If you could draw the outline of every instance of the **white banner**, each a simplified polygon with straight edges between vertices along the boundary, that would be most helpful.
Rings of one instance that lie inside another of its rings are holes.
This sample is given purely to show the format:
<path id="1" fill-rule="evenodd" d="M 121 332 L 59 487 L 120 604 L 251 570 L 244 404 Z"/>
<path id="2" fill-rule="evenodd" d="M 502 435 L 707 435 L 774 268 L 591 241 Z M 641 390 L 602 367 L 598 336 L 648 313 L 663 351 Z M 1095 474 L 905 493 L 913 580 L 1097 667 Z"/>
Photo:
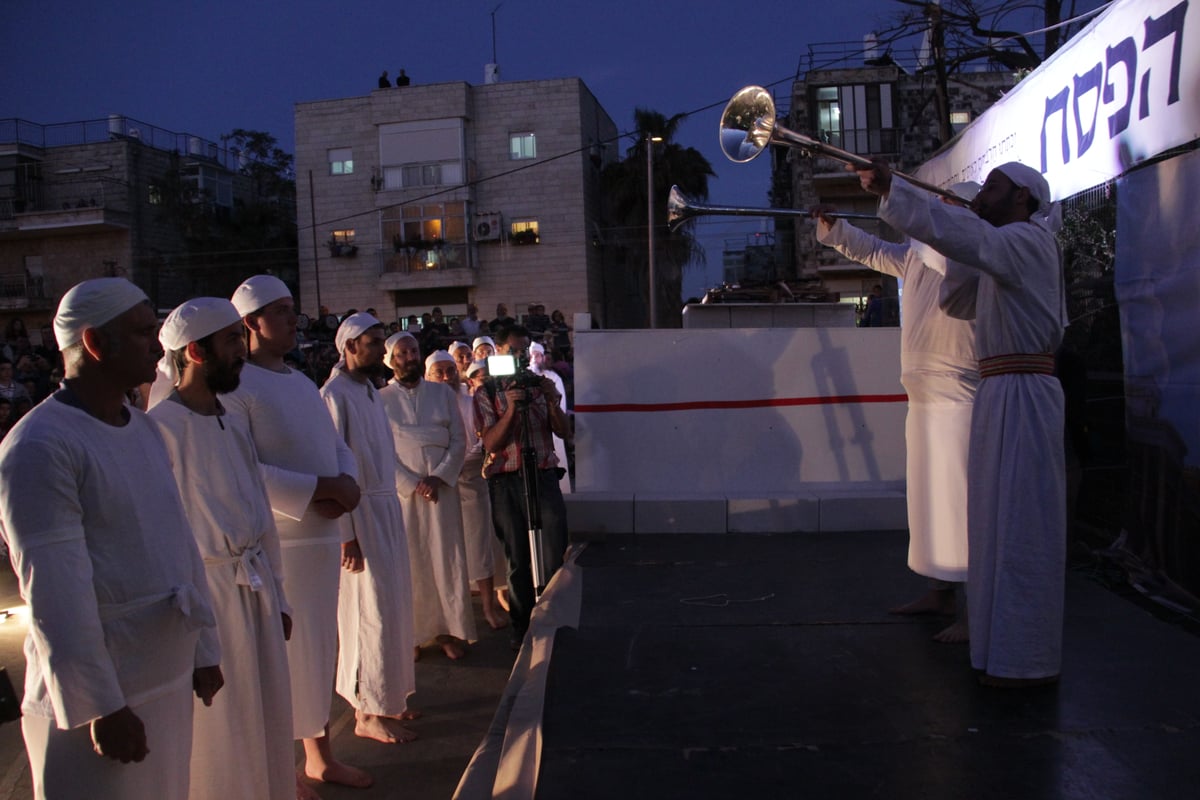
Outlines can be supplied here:
<path id="1" fill-rule="evenodd" d="M 950 148 L 926 162 L 916 173 L 923 180 L 942 186 L 967 179 L 982 182 L 993 167 L 1016 160 L 1042 170 L 1057 201 L 1115 178 L 1133 166 L 1164 151 L 1200 138 L 1200 12 L 1190 10 L 1189 0 L 1119 0 L 962 132 Z"/>

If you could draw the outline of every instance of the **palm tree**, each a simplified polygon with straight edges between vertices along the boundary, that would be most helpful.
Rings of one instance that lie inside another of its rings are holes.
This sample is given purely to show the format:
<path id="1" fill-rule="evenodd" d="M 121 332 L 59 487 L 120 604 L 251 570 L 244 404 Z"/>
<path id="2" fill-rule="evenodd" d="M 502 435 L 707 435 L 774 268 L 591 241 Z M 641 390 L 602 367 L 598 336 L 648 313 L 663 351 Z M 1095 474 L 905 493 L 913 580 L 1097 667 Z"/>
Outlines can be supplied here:
<path id="1" fill-rule="evenodd" d="M 669 232 L 666 223 L 666 205 L 670 187 L 677 184 L 685 194 L 702 202 L 708 198 L 708 177 L 715 175 L 709 162 L 694 148 L 681 146 L 672 140 L 684 115 L 667 118 L 655 111 L 638 108 L 633 112 L 637 135 L 624 159 L 606 167 L 602 175 L 605 216 L 608 226 L 604 264 L 606 290 L 605 315 L 607 327 L 638 327 L 647 325 L 648 316 L 647 145 L 653 146 L 653 199 L 655 216 L 656 307 L 659 327 L 677 327 L 681 325 L 681 295 L 683 270 L 693 263 L 703 263 L 703 252 L 691 232 L 692 220 L 673 233 Z M 662 141 L 651 145 L 649 137 L 660 137 Z"/>

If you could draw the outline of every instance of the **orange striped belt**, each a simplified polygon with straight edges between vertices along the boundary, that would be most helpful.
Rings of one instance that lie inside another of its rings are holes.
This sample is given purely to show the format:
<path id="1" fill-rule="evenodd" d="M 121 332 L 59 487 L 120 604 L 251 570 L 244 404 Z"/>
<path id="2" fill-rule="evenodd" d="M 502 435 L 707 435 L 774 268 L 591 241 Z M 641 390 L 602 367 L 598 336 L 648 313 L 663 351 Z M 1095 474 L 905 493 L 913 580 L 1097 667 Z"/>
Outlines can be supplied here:
<path id="1" fill-rule="evenodd" d="M 979 373 L 981 378 L 985 378 L 1008 374 L 1028 373 L 1039 374 L 1054 374 L 1055 360 L 1053 354 L 1008 354 L 979 360 Z"/>

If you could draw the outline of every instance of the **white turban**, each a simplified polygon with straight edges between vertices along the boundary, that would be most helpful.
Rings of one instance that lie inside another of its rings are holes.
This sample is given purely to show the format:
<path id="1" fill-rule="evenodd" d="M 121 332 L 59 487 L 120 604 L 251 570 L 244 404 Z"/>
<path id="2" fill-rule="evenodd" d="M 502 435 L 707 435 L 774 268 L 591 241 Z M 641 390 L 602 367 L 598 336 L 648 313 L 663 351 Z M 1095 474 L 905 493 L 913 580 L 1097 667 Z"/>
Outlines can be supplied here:
<path id="1" fill-rule="evenodd" d="M 545 355 L 545 349 L 543 345 L 539 343 L 535 342 L 531 343 L 529 347 L 531 354 L 535 352 Z"/>
<path id="2" fill-rule="evenodd" d="M 1060 210 L 1057 204 L 1052 202 L 1051 192 L 1048 183 L 1040 171 L 1018 162 L 1009 162 L 995 168 L 1020 188 L 1025 188 L 1038 202 L 1038 208 L 1030 218 L 1031 221 L 1052 233 L 1057 233 L 1062 223 Z"/>
<path id="3" fill-rule="evenodd" d="M 437 350 L 430 354 L 425 361 L 426 371 L 435 364 L 441 362 L 447 362 L 452 364 L 456 363 L 453 357 L 446 350 Z"/>
<path id="4" fill-rule="evenodd" d="M 452 356 L 458 349 L 464 349 L 470 351 L 473 349 L 464 342 L 460 341 L 455 341 L 448 347 L 448 351 Z"/>
<path id="5" fill-rule="evenodd" d="M 336 350 L 340 355 L 344 355 L 345 346 L 347 342 L 360 336 L 371 328 L 382 325 L 380 321 L 371 314 L 364 312 L 358 312 L 344 319 L 337 330 L 335 338 Z"/>
<path id="6" fill-rule="evenodd" d="M 267 305 L 279 299 L 292 297 L 291 292 L 283 281 L 274 276 L 264 274 L 251 277 L 241 284 L 235 291 L 232 297 L 232 302 L 240 315 L 244 317 L 261 309 Z"/>
<path id="7" fill-rule="evenodd" d="M 242 316 L 228 299 L 212 297 L 199 297 L 185 302 L 170 312 L 160 329 L 159 340 L 166 352 L 158 363 L 157 376 L 151 389 L 148 407 L 152 407 L 163 400 L 177 384 L 180 378 L 172 352 L 185 348 L 189 343 L 197 341 L 232 325 L 240 324 Z"/>
<path id="8" fill-rule="evenodd" d="M 471 346 L 472 351 L 473 351 L 483 344 L 491 345 L 495 350 L 496 346 L 494 340 L 488 336 L 482 336 L 475 338 Z"/>
<path id="9" fill-rule="evenodd" d="M 393 349 L 398 342 L 405 338 L 411 339 L 417 343 L 416 337 L 406 331 L 400 331 L 388 337 L 385 343 L 385 348 L 384 363 L 389 369 L 393 368 L 391 362 L 391 357 Z"/>
<path id="10" fill-rule="evenodd" d="M 53 323 L 55 337 L 60 350 L 81 342 L 84 329 L 99 327 L 139 304 L 148 301 L 146 293 L 125 278 L 98 278 L 81 282 L 70 289 L 60 301 Z"/>
<path id="11" fill-rule="evenodd" d="M 474 360 L 466 370 L 466 377 L 470 377 L 479 372 L 487 371 L 487 362 L 483 360 Z"/>

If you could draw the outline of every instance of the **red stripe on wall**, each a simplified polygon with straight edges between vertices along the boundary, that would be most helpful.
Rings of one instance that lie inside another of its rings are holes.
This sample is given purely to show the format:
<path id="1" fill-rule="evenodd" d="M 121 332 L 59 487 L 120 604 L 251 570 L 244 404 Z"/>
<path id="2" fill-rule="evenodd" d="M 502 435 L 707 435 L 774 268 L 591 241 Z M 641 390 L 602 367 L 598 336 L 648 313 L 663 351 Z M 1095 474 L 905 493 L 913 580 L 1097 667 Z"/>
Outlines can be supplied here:
<path id="1" fill-rule="evenodd" d="M 653 403 L 577 404 L 574 409 L 575 413 L 654 412 L 759 408 L 816 405 L 885 403 L 907 402 L 907 395 L 902 393 L 885 395 L 860 395 L 761 399 L 756 400 L 704 401 L 665 403 Z"/>

